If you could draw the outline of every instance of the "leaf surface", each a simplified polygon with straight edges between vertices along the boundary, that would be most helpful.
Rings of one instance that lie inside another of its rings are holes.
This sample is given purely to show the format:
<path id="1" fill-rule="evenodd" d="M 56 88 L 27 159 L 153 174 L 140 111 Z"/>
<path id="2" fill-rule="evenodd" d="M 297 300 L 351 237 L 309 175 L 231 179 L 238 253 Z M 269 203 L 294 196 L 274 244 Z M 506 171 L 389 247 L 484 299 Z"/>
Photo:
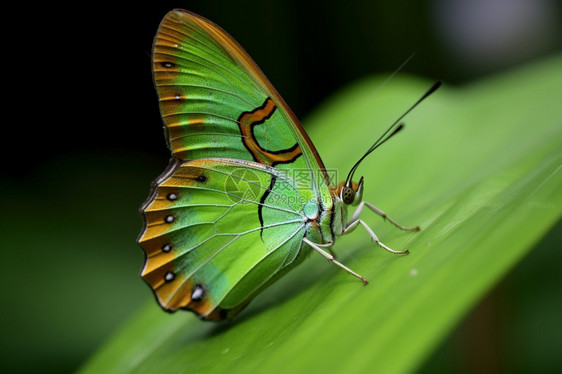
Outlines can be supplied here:
<path id="1" fill-rule="evenodd" d="M 494 284 L 559 220 L 562 210 L 562 105 L 562 57 L 556 57 L 520 70 L 458 88 L 444 86 L 406 118 L 406 130 L 368 158 L 355 174 L 366 178 L 364 200 L 374 203 L 403 225 L 421 225 L 421 233 L 404 233 L 367 211 L 363 216 L 384 243 L 397 250 L 410 249 L 410 256 L 394 256 L 375 246 L 362 228 L 338 240 L 334 249 L 343 263 L 370 279 L 368 287 L 315 254 L 264 292 L 234 321 L 220 324 L 201 322 L 191 313 L 164 314 L 154 301 L 138 312 L 82 367 L 81 373 L 223 373 L 274 372 L 307 373 L 311 372 L 396 373 L 407 372 L 417 368 L 447 333 Z M 410 77 L 395 79 L 374 96 L 383 81 L 381 77 L 364 80 L 337 94 L 304 122 L 327 167 L 338 170 L 340 179 L 386 127 L 425 91 L 431 82 Z"/>

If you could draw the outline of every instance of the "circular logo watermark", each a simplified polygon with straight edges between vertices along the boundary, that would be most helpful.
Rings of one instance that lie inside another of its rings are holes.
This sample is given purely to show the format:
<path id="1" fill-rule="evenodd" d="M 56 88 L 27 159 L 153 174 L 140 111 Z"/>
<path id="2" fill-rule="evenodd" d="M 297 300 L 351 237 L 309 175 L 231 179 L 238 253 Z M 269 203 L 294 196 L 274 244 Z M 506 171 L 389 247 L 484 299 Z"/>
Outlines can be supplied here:
<path id="1" fill-rule="evenodd" d="M 225 181 L 224 190 L 231 201 L 240 203 L 259 202 L 264 191 L 259 175 L 251 169 L 243 168 L 233 170 L 235 171 L 228 175 Z"/>

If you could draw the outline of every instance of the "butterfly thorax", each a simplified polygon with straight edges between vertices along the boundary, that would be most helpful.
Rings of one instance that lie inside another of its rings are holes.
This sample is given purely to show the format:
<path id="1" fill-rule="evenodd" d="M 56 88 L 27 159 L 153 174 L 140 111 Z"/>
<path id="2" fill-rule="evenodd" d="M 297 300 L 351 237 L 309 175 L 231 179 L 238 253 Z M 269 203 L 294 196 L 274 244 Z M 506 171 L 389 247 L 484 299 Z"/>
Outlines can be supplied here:
<path id="1" fill-rule="evenodd" d="M 319 204 L 319 209 L 317 217 L 314 219 L 310 219 L 307 223 L 306 235 L 305 237 L 311 241 L 321 244 L 333 242 L 335 239 L 334 233 L 332 227 L 333 222 L 336 217 L 335 210 L 335 205 L 333 205 L 328 209 L 322 209 L 323 207 Z"/>
<path id="2" fill-rule="evenodd" d="M 347 219 L 347 205 L 336 195 L 334 195 L 334 204 L 331 222 L 331 231 L 334 237 L 333 240 L 335 240 L 335 237 L 342 235 Z"/>
<path id="3" fill-rule="evenodd" d="M 335 241 L 336 237 L 342 235 L 347 218 L 347 205 L 341 200 L 339 196 L 332 194 L 332 202 L 329 207 L 326 207 L 321 204 L 318 205 L 318 213 L 315 218 L 310 217 L 307 223 L 306 238 L 316 243 L 321 244 L 333 243 Z"/>

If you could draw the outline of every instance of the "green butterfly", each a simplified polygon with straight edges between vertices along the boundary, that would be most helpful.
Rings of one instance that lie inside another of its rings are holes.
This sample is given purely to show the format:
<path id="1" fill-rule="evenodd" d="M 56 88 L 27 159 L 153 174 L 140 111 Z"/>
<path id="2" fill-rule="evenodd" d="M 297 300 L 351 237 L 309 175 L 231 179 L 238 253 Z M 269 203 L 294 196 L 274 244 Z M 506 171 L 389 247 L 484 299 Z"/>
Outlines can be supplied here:
<path id="1" fill-rule="evenodd" d="M 347 234 L 361 224 L 377 244 L 393 253 L 408 253 L 408 251 L 395 251 L 382 244 L 375 234 L 359 217 L 365 206 L 403 230 L 420 230 L 400 226 L 371 204 L 362 201 L 363 177 L 357 183 L 352 181 L 353 174 L 363 158 L 401 129 L 401 125 L 388 136 L 388 130 L 351 170 L 345 181 L 332 186 L 321 158 L 298 120 L 275 89 L 240 45 L 220 27 L 200 16 L 184 10 L 173 10 L 166 15 L 159 27 L 153 47 L 153 71 L 167 143 L 173 155 L 168 168 L 153 184 L 150 196 L 141 209 L 144 219 L 144 227 L 138 240 L 147 257 L 141 276 L 153 290 L 160 305 L 166 310 L 189 309 L 206 320 L 219 320 L 233 317 L 249 303 L 255 295 L 303 260 L 312 249 L 367 284 L 367 280 L 336 260 L 329 251 L 337 236 Z M 347 205 L 357 206 L 355 213 L 348 218 Z"/>

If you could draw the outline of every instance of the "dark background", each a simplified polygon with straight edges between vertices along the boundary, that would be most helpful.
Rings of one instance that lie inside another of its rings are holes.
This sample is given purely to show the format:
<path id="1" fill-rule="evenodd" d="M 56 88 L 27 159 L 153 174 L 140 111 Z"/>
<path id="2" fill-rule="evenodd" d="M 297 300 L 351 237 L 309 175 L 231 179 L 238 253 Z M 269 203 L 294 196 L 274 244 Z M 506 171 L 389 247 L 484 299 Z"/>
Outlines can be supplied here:
<path id="1" fill-rule="evenodd" d="M 390 75 L 413 54 L 413 58 L 397 73 L 443 80 L 447 85 L 460 87 L 487 76 L 524 65 L 562 51 L 562 6 L 557 0 L 524 0 L 328 1 L 213 1 L 134 3 L 105 2 L 26 5 L 3 9 L 4 39 L 3 59 L 6 94 L 2 141 L 3 164 L 1 186 L 3 248 L 0 274 L 3 291 L 2 362 L 10 372 L 72 372 L 141 305 L 153 297 L 137 275 L 142 263 L 142 251 L 133 243 L 141 224 L 137 209 L 148 194 L 149 182 L 162 171 L 169 156 L 163 137 L 156 96 L 152 83 L 150 57 L 152 40 L 161 19 L 171 8 L 182 7 L 209 18 L 234 36 L 256 61 L 306 127 L 306 115 L 334 92 L 361 78 L 376 74 Z M 548 306 L 554 296 L 562 299 L 553 267 L 557 263 L 547 251 L 561 242 L 559 225 L 481 304 L 436 352 L 422 371 L 435 372 L 449 364 L 450 371 L 494 371 L 518 368 L 561 368 L 548 360 L 555 355 L 553 339 L 533 335 L 535 324 L 556 321 Z M 510 367 L 505 361 L 519 357 Z M 110 251 L 121 244 L 123 252 Z M 521 344 L 513 347 L 514 335 Z"/>
<path id="2" fill-rule="evenodd" d="M 255 60 L 298 116 L 302 118 L 332 92 L 367 75 L 394 72 L 410 55 L 415 54 L 399 74 L 417 74 L 433 79 L 442 79 L 449 85 L 461 85 L 477 78 L 530 61 L 560 50 L 562 39 L 562 11 L 558 1 L 511 1 L 507 0 L 479 1 L 446 0 L 420 1 L 370 1 L 347 0 L 345 4 L 335 1 L 210 1 L 162 1 L 149 3 L 93 2 L 88 5 L 73 4 L 64 6 L 47 3 L 5 12 L 6 20 L 13 17 L 16 22 L 7 32 L 5 47 L 6 78 L 12 83 L 10 106 L 17 116 L 3 127 L 9 132 L 3 139 L 20 144 L 17 160 L 9 148 L 5 175 L 22 177 L 52 158 L 75 152 L 113 150 L 152 153 L 167 157 L 160 129 L 161 124 L 152 83 L 150 57 L 152 40 L 162 16 L 172 8 L 183 7 L 209 18 L 233 35 Z"/>

